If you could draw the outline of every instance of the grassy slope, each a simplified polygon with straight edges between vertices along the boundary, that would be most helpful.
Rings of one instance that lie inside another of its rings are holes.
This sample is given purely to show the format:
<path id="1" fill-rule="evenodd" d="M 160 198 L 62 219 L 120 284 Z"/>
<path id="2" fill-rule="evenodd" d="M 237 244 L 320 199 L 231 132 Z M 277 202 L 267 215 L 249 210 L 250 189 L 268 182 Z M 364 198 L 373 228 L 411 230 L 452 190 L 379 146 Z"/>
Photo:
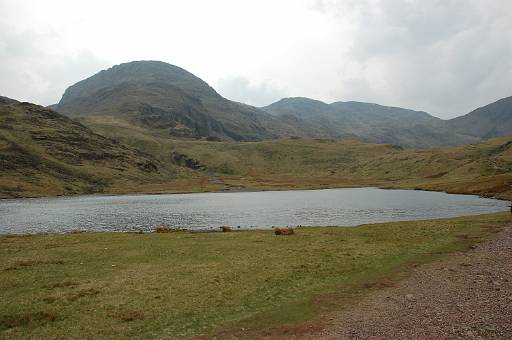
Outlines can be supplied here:
<path id="1" fill-rule="evenodd" d="M 188 170 L 169 163 L 159 162 L 149 155 L 94 133 L 83 125 L 40 106 L 0 98 L 0 197 L 35 196 L 122 191 L 135 185 L 152 185 L 164 181 L 178 192 L 184 185 L 183 181 L 189 179 L 197 181 L 196 176 Z"/>
<path id="2" fill-rule="evenodd" d="M 244 185 L 269 188 L 329 187 L 333 186 L 376 185 L 388 187 L 420 188 L 432 190 L 446 190 L 451 192 L 474 193 L 485 195 L 497 195 L 503 198 L 512 198 L 512 150 L 508 143 L 512 138 L 502 138 L 479 144 L 437 149 L 421 150 L 402 150 L 393 146 L 368 144 L 353 141 L 303 140 L 287 140 L 253 143 L 245 143 L 237 145 L 225 143 L 202 143 L 175 142 L 176 148 L 199 160 L 215 171 L 224 173 L 227 180 Z"/>
<path id="3" fill-rule="evenodd" d="M 509 213 L 494 214 L 441 220 L 391 223 L 364 226 L 357 228 L 303 228 L 292 236 L 276 236 L 269 231 L 198 234 L 178 233 L 164 234 L 95 233 L 16 237 L 0 237 L 0 337 L 19 338 L 114 338 L 127 337 L 150 338 L 172 338 L 210 333 L 223 329 L 229 332 L 246 328 L 257 329 L 321 318 L 325 311 L 344 307 L 356 295 L 407 272 L 412 264 L 427 262 L 443 253 L 464 249 L 497 229 L 488 227 L 510 222 Z"/>
<path id="4" fill-rule="evenodd" d="M 462 193 L 472 193 L 508 199 L 512 199 L 512 149 L 510 143 L 512 137 L 497 138 L 478 144 L 432 149 L 403 149 L 388 145 L 370 144 L 354 141 L 291 139 L 257 142 L 215 142 L 183 140 L 174 140 L 150 136 L 142 129 L 103 117 L 90 117 L 85 123 L 98 132 L 130 144 L 147 152 L 164 162 L 172 151 L 180 152 L 196 160 L 205 166 L 207 170 L 196 174 L 221 179 L 224 184 L 224 188 L 241 187 L 248 189 L 286 189 L 340 187 L 370 185 L 397 188 L 417 188 Z"/>

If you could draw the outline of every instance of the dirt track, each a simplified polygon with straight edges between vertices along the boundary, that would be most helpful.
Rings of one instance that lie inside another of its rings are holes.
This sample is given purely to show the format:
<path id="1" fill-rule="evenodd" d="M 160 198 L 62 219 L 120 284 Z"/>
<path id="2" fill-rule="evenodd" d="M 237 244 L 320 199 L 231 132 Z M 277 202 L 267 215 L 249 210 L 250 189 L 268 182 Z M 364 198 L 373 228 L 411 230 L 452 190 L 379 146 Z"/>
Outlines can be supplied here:
<path id="1" fill-rule="evenodd" d="M 328 327 L 312 335 L 305 335 L 304 338 L 331 339 L 453 339 L 461 338 L 470 339 L 512 339 L 512 226 L 508 226 L 494 238 L 479 245 L 474 249 L 465 253 L 457 253 L 416 269 L 412 275 L 395 286 L 376 291 L 364 299 L 355 307 L 339 313 L 332 318 Z"/>

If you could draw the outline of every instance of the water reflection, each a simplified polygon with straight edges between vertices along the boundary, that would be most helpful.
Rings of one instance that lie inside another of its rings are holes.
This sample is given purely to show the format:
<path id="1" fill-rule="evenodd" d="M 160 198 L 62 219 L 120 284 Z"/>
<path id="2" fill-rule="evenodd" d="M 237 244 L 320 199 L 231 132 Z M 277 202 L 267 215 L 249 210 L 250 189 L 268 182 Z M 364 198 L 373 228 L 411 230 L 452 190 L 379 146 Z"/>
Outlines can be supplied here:
<path id="1" fill-rule="evenodd" d="M 61 232 L 74 230 L 111 231 L 150 230 L 155 226 L 162 225 L 191 228 L 216 227 L 223 225 L 240 226 L 245 229 L 287 225 L 320 226 L 334 225 L 351 226 L 367 223 L 404 220 L 437 218 L 486 213 L 507 210 L 507 202 L 464 195 L 451 195 L 443 193 L 405 190 L 387 190 L 370 188 L 267 192 L 213 193 L 166 195 L 82 196 L 63 198 L 19 199 L 0 201 L 0 233 L 22 233 Z"/>

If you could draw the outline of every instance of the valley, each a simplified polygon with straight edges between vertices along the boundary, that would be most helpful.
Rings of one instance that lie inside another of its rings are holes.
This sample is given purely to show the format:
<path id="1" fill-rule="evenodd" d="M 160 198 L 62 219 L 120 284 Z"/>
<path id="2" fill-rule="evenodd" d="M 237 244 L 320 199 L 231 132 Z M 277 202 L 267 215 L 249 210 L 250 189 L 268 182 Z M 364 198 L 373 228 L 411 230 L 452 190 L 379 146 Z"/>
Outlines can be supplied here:
<path id="1" fill-rule="evenodd" d="M 306 98 L 286 98 L 266 107 L 258 108 L 225 99 L 200 78 L 177 66 L 155 61 L 137 61 L 114 66 L 68 88 L 59 103 L 48 108 L 41 108 L 27 103 L 7 104 L 10 100 L 4 98 L 0 129 L 4 140 L 0 155 L 5 161 L 15 158 L 32 160 L 15 166 L 7 165 L 0 179 L 0 198 L 51 195 L 69 195 L 85 193 L 170 193 L 179 192 L 279 190 L 369 186 L 431 190 L 494 196 L 504 199 L 512 198 L 511 182 L 512 98 L 505 98 L 452 120 L 442 120 L 424 112 L 360 102 L 337 102 L 329 104 Z M 45 112 L 32 120 L 27 119 L 32 112 Z M 64 118 L 53 109 L 71 118 Z M 84 153 L 81 144 L 88 145 Z"/>
<path id="2" fill-rule="evenodd" d="M 89 130 L 82 125 L 43 108 L 24 103 L 4 104 L 1 129 L 4 145 L 0 151 L 5 167 L 0 180 L 0 192 L 3 198 L 15 197 L 80 194 L 85 193 L 159 193 L 246 190 L 279 190 L 369 186 L 431 190 L 494 196 L 504 199 L 512 199 L 512 138 L 502 137 L 475 144 L 429 149 L 409 149 L 394 145 L 372 144 L 354 140 L 287 138 L 275 140 L 248 142 L 214 141 L 156 136 L 145 129 L 112 117 L 95 115 L 79 119 Z M 31 112 L 43 112 L 35 123 L 26 119 Z M 77 131 L 83 131 L 83 136 L 72 145 L 72 140 L 81 136 Z M 14 158 L 21 164 L 16 165 L 7 160 Z"/>
<path id="3" fill-rule="evenodd" d="M 408 0 L 202 1 L 0 1 L 0 278 L 0 339 L 186 339 L 203 340 L 512 339 L 512 1 L 434 1 Z"/>

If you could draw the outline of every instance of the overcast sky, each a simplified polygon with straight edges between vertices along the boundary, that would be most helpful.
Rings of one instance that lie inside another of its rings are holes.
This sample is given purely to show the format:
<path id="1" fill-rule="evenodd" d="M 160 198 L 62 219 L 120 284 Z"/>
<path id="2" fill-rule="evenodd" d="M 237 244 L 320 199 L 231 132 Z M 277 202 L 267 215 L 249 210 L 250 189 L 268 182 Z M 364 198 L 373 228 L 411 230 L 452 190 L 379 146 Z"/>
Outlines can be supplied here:
<path id="1" fill-rule="evenodd" d="M 250 0 L 114 1 L 0 0 L 0 95 L 45 105 L 57 103 L 66 87 L 112 65 L 133 60 L 160 60 L 183 67 L 206 81 L 227 98 L 259 106 L 266 105 L 285 96 L 304 96 L 329 102 L 357 100 L 424 110 L 442 118 L 450 118 L 512 94 L 512 0 L 274 0 Z"/>

